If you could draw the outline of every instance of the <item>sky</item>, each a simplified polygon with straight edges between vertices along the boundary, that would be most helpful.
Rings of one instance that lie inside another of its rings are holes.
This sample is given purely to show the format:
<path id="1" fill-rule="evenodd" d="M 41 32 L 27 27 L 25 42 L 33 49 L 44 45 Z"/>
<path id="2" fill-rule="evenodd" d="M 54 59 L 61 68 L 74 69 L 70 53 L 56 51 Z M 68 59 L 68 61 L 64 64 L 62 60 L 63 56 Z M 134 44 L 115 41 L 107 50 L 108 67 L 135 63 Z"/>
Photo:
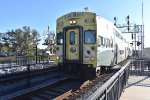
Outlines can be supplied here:
<path id="1" fill-rule="evenodd" d="M 42 40 L 41 43 L 43 42 L 44 36 L 44 30 L 49 26 L 51 31 L 55 31 L 56 33 L 56 19 L 61 16 L 67 13 L 72 12 L 79 11 L 83 11 L 85 7 L 89 7 L 89 11 L 94 12 L 98 15 L 112 22 L 114 22 L 114 17 L 117 17 L 118 21 L 117 21 L 119 25 L 126 24 L 126 20 L 125 19 L 128 14 L 130 17 L 130 23 L 135 24 L 142 24 L 142 1 L 143 3 L 143 13 L 145 37 L 145 47 L 150 47 L 150 30 L 149 25 L 150 27 L 150 22 L 148 18 L 150 18 L 150 12 L 149 14 L 150 6 L 150 0 L 0 0 L 0 32 L 7 32 L 7 30 L 22 28 L 24 26 L 29 26 L 33 29 L 36 29 L 40 34 Z M 38 46 L 42 48 L 42 45 Z"/>

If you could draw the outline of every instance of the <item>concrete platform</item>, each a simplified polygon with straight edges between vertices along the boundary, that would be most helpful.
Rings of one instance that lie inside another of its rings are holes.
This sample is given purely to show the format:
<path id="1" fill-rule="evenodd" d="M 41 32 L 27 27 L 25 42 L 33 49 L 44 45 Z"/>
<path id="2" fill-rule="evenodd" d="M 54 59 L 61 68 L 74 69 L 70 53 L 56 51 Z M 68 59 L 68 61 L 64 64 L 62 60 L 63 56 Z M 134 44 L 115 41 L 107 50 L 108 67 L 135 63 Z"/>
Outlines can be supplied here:
<path id="1" fill-rule="evenodd" d="M 150 100 L 150 75 L 149 77 L 147 76 L 130 76 L 128 80 L 128 82 L 125 88 L 124 92 L 122 92 L 122 94 L 120 98 L 120 100 Z"/>

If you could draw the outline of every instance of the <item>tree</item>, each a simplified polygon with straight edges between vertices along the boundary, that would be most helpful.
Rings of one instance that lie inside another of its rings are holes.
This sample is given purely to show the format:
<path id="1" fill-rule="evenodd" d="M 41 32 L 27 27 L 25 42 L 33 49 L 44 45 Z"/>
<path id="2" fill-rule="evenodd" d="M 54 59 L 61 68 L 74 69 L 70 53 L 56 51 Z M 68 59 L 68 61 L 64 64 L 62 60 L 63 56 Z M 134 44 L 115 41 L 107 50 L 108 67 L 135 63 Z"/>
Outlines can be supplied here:
<path id="1" fill-rule="evenodd" d="M 0 33 L 0 51 L 6 51 L 4 52 L 8 51 L 8 44 L 9 46 L 8 41 L 8 35 L 4 33 Z"/>
<path id="2" fill-rule="evenodd" d="M 2 33 L 0 33 L 0 49 L 1 51 L 2 41 Z"/>
<path id="3" fill-rule="evenodd" d="M 12 51 L 28 52 L 28 50 L 33 50 L 33 44 L 38 44 L 38 43 L 40 40 L 40 36 L 38 32 L 39 31 L 37 31 L 34 29 L 32 29 L 28 26 L 23 26 L 25 27 L 14 30 L 8 31 L 7 34 L 9 37 L 9 44 L 13 45 L 12 46 Z"/>

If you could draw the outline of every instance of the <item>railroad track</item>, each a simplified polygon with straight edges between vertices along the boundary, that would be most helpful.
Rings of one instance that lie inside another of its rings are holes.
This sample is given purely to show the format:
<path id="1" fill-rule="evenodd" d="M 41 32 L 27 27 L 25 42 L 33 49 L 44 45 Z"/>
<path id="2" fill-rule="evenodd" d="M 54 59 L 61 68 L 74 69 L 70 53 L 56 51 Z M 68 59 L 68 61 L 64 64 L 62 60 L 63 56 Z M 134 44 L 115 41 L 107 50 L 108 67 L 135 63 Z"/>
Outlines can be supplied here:
<path id="1" fill-rule="evenodd" d="M 66 100 L 86 100 L 87 96 L 88 97 L 95 91 L 100 87 L 109 79 L 113 76 L 115 72 L 113 73 L 106 73 L 101 75 L 93 80 L 92 80 L 88 82 L 84 85 L 80 87 L 80 88 L 75 91 L 70 93 L 71 94 L 67 96 L 63 99 Z"/>
<path id="2" fill-rule="evenodd" d="M 54 71 L 58 71 L 58 67 L 54 66 L 55 67 L 40 69 L 28 71 L 23 71 L 21 72 L 8 74 L 4 75 L 0 75 L 0 83 L 2 83 L 11 82 L 15 80 L 15 81 L 18 80 L 25 79 L 29 77 L 33 77 L 41 74 L 41 76 L 44 72 L 44 74 Z"/>
<path id="3" fill-rule="evenodd" d="M 39 88 L 37 87 L 41 87 L 41 84 L 48 84 L 53 82 L 54 81 L 62 79 L 67 76 L 64 75 L 64 74 L 58 71 L 56 70 L 58 69 L 53 70 L 55 69 L 47 69 L 40 71 L 42 70 L 35 72 L 37 71 L 32 71 L 29 73 L 23 73 L 13 74 L 11 77 L 10 75 L 6 77 L 6 80 L 5 77 L 1 77 L 0 88 L 0 100 L 2 99 L 2 100 L 6 98 L 8 99 L 15 96 L 16 95 L 20 94 L 20 92 L 24 92 L 25 91 L 34 89 L 34 87 Z"/>
<path id="4" fill-rule="evenodd" d="M 71 95 L 64 99 L 67 100 L 77 100 L 75 99 L 80 100 L 87 100 L 88 97 L 95 91 L 99 88 L 108 80 L 117 72 L 122 68 L 120 67 L 124 65 L 131 59 L 127 60 L 123 62 L 122 62 L 116 66 L 111 69 L 107 71 L 103 74 L 101 74 L 101 75 L 90 82 L 88 82 L 90 83 L 84 86 L 84 87 L 79 89 L 71 94 Z"/>
<path id="5" fill-rule="evenodd" d="M 58 100 L 63 97 L 67 95 L 63 95 L 66 94 L 71 93 L 73 90 L 78 89 L 83 82 L 83 80 L 79 80 L 66 77 L 55 81 L 52 83 L 47 84 L 40 86 L 42 87 L 31 89 L 33 90 L 27 91 L 25 92 L 21 94 L 21 93 L 16 96 L 13 97 L 13 99 L 26 100 L 49 100 L 56 99 Z M 61 95 L 63 96 L 60 96 Z"/>
<path id="6" fill-rule="evenodd" d="M 29 92 L 39 89 L 43 87 L 45 87 L 51 84 L 53 84 L 59 81 L 61 81 L 67 79 L 67 77 L 62 73 L 55 73 L 57 72 L 45 75 L 39 77 L 29 78 L 31 79 L 26 79 L 14 82 L 11 83 L 11 82 L 3 84 L 0 84 L 0 100 L 11 99 L 12 99 L 21 95 L 23 95 Z"/>
<path id="7" fill-rule="evenodd" d="M 110 70 L 96 79 L 89 82 L 84 87 L 82 84 L 85 80 L 78 79 L 69 77 L 67 74 L 67 76 L 61 73 L 57 74 L 57 72 L 53 71 L 52 70 L 51 75 L 46 71 L 43 73 L 46 73 L 47 72 L 47 74 L 40 75 L 40 71 L 39 74 L 39 75 L 36 73 L 29 74 L 27 78 L 22 78 L 25 80 L 15 81 L 17 82 L 6 81 L 5 79 L 6 84 L 0 85 L 0 99 L 21 99 L 27 100 L 25 99 L 36 100 L 55 99 L 59 100 L 63 98 L 68 99 L 66 98 L 73 99 L 80 97 L 78 98 L 84 98 L 88 96 L 85 96 L 85 95 L 89 95 L 98 88 L 110 78 L 114 73 L 118 71 L 118 68 L 116 69 L 117 68 Z M 37 75 L 38 75 L 38 77 L 34 77 Z M 78 90 L 76 91 L 74 93 L 74 90 Z M 82 95 L 82 94 L 86 94 L 83 96 Z M 10 79 L 8 78 L 8 80 L 12 80 Z M 16 79 L 15 77 L 14 79 Z"/>

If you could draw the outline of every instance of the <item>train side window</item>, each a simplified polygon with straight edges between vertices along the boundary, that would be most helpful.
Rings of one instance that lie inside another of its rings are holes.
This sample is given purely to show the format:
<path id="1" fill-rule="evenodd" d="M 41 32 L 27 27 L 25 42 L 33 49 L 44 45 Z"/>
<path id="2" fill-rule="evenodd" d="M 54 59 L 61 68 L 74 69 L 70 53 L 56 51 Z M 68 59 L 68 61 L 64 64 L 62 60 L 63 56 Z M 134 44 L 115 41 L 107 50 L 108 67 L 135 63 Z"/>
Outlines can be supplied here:
<path id="1" fill-rule="evenodd" d="M 107 39 L 103 38 L 103 46 L 107 45 L 106 44 L 106 40 Z"/>
<path id="2" fill-rule="evenodd" d="M 99 45 L 102 46 L 100 45 L 105 46 L 105 45 L 108 46 L 107 41 L 108 39 L 103 38 L 105 37 L 100 36 L 98 37 L 99 41 Z"/>
<path id="3" fill-rule="evenodd" d="M 101 37 L 101 45 L 104 45 L 104 39 L 105 38 Z"/>
<path id="4" fill-rule="evenodd" d="M 97 41 L 98 46 L 101 46 L 101 39 L 99 34 Z"/>
<path id="5" fill-rule="evenodd" d="M 107 40 L 108 47 L 110 47 L 110 39 Z"/>
<path id="6" fill-rule="evenodd" d="M 108 46 L 108 39 L 106 38 L 105 42 L 106 40 L 106 49 Z"/>
<path id="7" fill-rule="evenodd" d="M 104 39 L 101 35 L 100 37 L 100 41 L 102 46 L 104 44 L 103 39 Z"/>
<path id="8" fill-rule="evenodd" d="M 63 33 L 61 32 L 59 33 L 57 33 L 57 45 L 62 45 L 63 43 Z"/>
<path id="9" fill-rule="evenodd" d="M 75 33 L 76 32 L 72 31 L 70 33 L 70 45 L 74 45 L 75 43 Z"/>
<path id="10" fill-rule="evenodd" d="M 86 30 L 84 33 L 84 43 L 87 44 L 94 44 L 96 40 L 96 36 L 95 38 L 96 35 L 94 30 Z"/>
<path id="11" fill-rule="evenodd" d="M 106 47 L 110 47 L 110 40 L 106 38 Z"/>
<path id="12" fill-rule="evenodd" d="M 124 54 L 124 50 L 120 50 L 120 55 Z"/>
<path id="13" fill-rule="evenodd" d="M 111 40 L 111 48 L 113 48 L 113 40 Z"/>
<path id="14" fill-rule="evenodd" d="M 102 36 L 98 36 L 98 44 L 99 46 L 103 45 L 103 37 Z"/>

